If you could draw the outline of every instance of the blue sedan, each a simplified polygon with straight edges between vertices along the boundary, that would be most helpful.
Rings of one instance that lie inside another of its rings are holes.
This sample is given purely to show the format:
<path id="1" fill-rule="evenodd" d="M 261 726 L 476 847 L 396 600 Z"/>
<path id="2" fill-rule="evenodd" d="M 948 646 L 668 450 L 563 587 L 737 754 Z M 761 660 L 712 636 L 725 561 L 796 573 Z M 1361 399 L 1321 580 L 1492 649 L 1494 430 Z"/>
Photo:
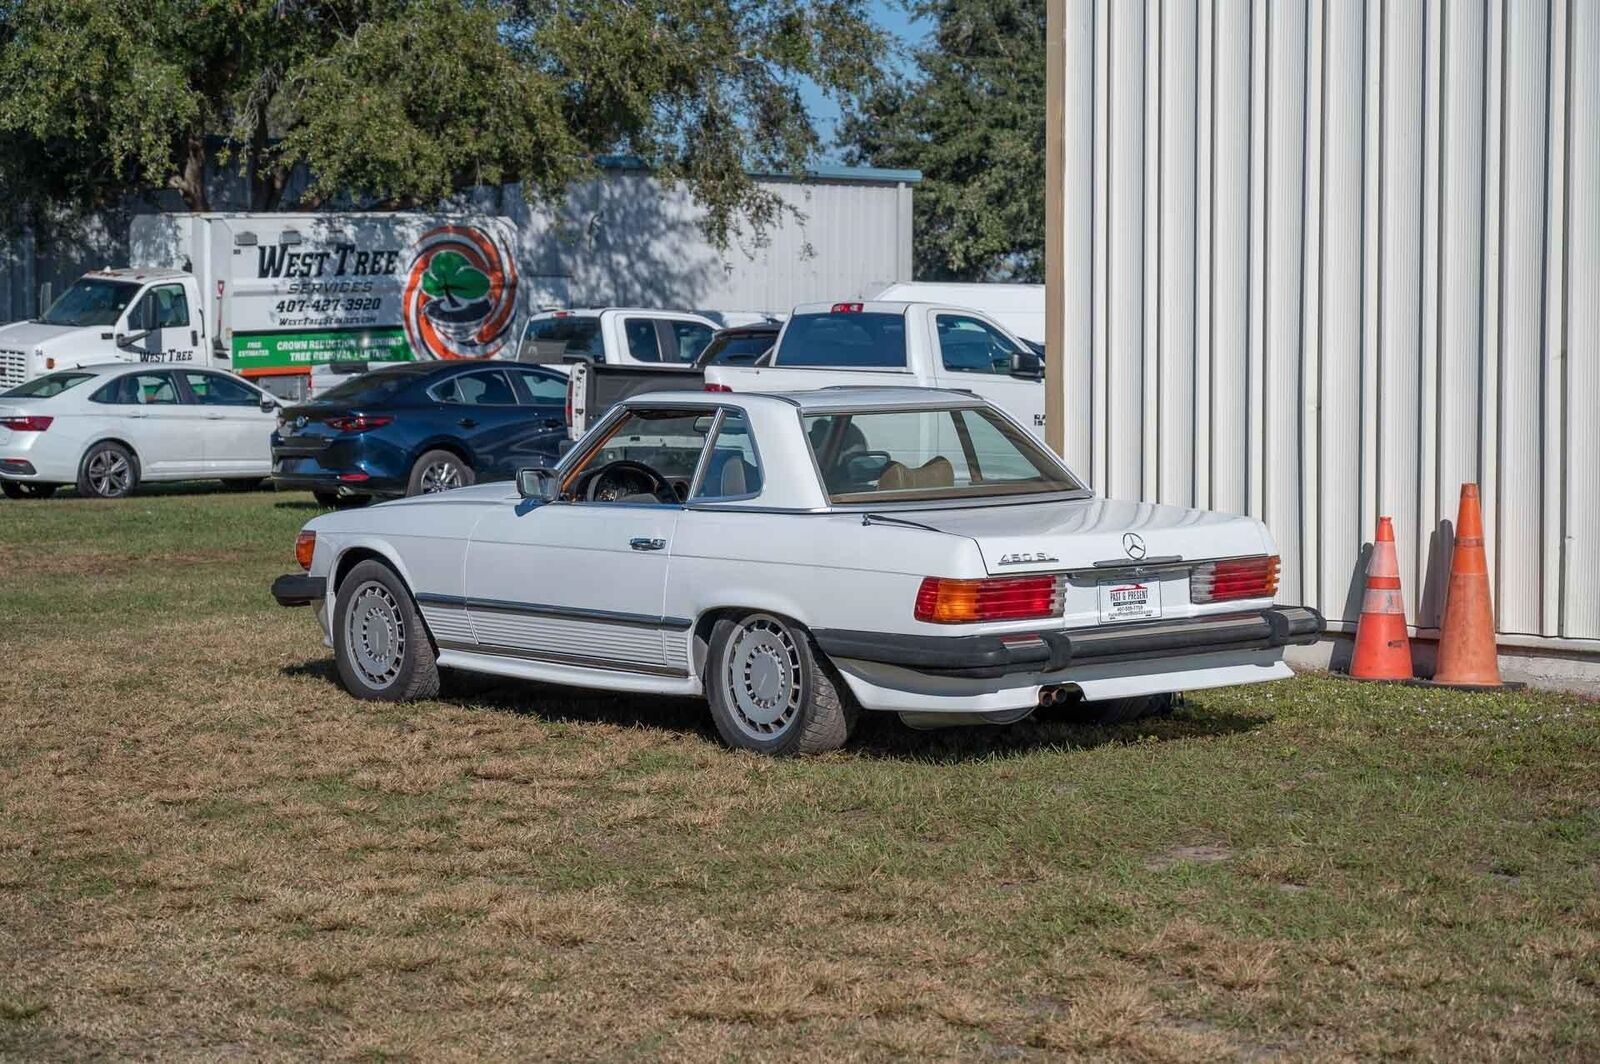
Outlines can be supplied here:
<path id="1" fill-rule="evenodd" d="M 307 402 L 283 409 L 272 437 L 273 482 L 282 489 L 310 489 L 323 505 L 354 505 L 372 498 L 422 494 L 484 481 L 513 478 L 518 468 L 554 463 L 566 434 L 565 406 L 567 378 L 563 372 L 543 367 L 493 362 L 429 361 L 390 366 L 354 377 Z"/>

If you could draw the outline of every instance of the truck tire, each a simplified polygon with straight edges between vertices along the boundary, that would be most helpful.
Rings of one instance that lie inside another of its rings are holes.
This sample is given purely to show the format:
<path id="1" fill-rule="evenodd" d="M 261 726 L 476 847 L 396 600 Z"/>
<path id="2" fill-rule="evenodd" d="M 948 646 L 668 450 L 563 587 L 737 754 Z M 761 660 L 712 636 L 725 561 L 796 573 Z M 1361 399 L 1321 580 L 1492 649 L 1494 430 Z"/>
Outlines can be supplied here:
<path id="1" fill-rule="evenodd" d="M 354 566 L 337 588 L 332 629 L 337 671 L 344 690 L 360 700 L 405 701 L 437 697 L 440 681 L 434 649 L 412 596 L 399 576 L 384 563 L 370 559 Z"/>
<path id="2" fill-rule="evenodd" d="M 411 496 L 448 490 L 472 485 L 476 480 L 471 466 L 453 452 L 437 449 L 424 453 L 414 465 L 410 476 L 406 495 Z"/>
<path id="3" fill-rule="evenodd" d="M 121 444 L 109 441 L 103 441 L 90 447 L 81 461 L 76 485 L 79 495 L 108 499 L 125 497 L 133 492 L 139 482 L 139 468 L 136 456 Z"/>
<path id="4" fill-rule="evenodd" d="M 848 692 L 836 684 L 828 665 L 814 649 L 809 635 L 796 624 L 766 613 L 751 613 L 738 618 L 721 618 L 712 629 L 705 679 L 709 705 L 720 737 L 731 747 L 777 756 L 818 754 L 839 748 L 849 739 L 858 711 Z"/>

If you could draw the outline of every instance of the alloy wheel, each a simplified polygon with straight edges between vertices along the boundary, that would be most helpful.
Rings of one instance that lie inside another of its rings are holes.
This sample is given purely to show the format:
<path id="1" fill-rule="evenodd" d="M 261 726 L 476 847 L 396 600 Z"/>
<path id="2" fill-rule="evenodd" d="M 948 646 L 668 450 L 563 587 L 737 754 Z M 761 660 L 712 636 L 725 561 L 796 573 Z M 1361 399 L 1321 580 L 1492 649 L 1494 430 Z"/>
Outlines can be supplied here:
<path id="1" fill-rule="evenodd" d="M 352 597 L 346 615 L 345 636 L 348 655 L 364 682 L 375 689 L 384 689 L 391 685 L 399 675 L 405 658 L 407 636 L 403 614 L 398 602 L 388 589 L 376 581 L 367 581 L 359 586 Z"/>
<path id="2" fill-rule="evenodd" d="M 753 738 L 770 741 L 786 732 L 797 719 L 803 696 L 803 677 L 800 652 L 793 636 L 784 625 L 769 617 L 754 617 L 744 622 L 730 639 L 724 659 L 723 682 L 736 727 Z"/>
<path id="3" fill-rule="evenodd" d="M 88 481 L 95 494 L 104 497 L 117 497 L 125 494 L 130 490 L 132 474 L 131 464 L 125 456 L 114 450 L 107 449 L 95 453 L 89 460 L 87 470 Z"/>

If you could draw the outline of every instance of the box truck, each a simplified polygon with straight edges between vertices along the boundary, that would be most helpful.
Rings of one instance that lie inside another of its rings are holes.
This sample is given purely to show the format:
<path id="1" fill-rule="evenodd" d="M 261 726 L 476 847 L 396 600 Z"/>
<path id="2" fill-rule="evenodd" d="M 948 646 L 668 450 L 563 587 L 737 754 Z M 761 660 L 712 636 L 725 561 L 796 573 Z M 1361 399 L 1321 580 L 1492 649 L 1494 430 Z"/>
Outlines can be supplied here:
<path id="1" fill-rule="evenodd" d="M 287 399 L 301 399 L 310 392 L 311 372 L 422 358 L 486 358 L 505 351 L 519 337 L 525 315 L 514 252 L 516 231 L 507 219 L 490 216 L 377 213 L 315 214 L 263 213 L 204 213 L 137 215 L 130 228 L 130 266 L 90 271 L 66 290 L 39 319 L 0 327 L 0 390 L 54 370 L 115 360 L 199 364 L 233 370 Z"/>

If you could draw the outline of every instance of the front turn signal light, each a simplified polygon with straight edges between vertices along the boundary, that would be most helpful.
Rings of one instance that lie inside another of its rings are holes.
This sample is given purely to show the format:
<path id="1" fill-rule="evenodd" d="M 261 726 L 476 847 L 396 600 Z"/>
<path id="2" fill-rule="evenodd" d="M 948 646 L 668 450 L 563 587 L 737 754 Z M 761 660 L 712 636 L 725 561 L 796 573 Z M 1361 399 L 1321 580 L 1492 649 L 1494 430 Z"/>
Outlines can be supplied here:
<path id="1" fill-rule="evenodd" d="M 307 530 L 298 534 L 295 545 L 295 557 L 301 568 L 309 571 L 314 555 L 316 536 L 316 532 Z"/>

